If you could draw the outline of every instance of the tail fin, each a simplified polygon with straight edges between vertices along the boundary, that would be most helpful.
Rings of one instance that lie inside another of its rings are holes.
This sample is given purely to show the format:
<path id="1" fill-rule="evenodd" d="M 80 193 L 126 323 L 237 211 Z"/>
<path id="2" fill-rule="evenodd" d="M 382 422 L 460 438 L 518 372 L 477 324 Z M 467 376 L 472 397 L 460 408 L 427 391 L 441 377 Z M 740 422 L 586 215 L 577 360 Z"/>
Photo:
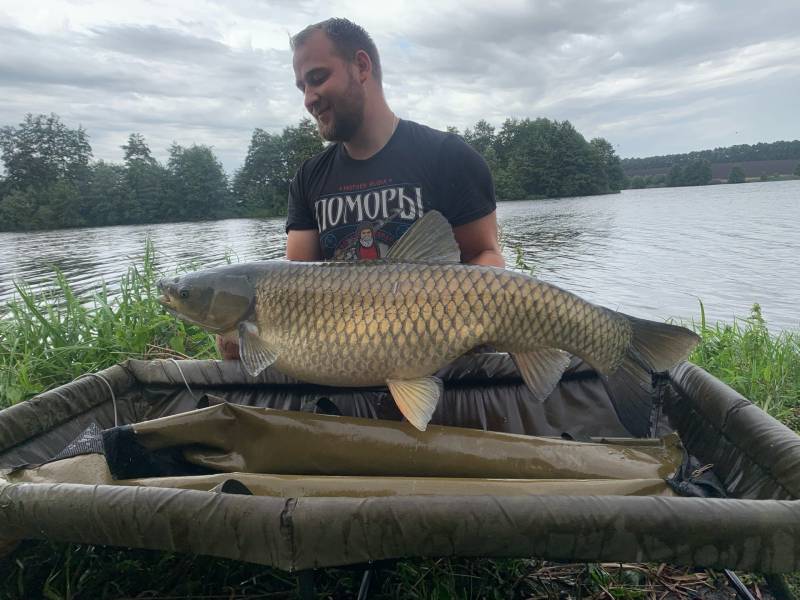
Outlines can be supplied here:
<path id="1" fill-rule="evenodd" d="M 626 361 L 630 360 L 647 371 L 658 372 L 664 371 L 669 369 L 679 362 L 686 359 L 691 351 L 700 342 L 700 337 L 689 329 L 679 326 L 642 319 L 625 315 L 632 327 L 633 337 Z"/>

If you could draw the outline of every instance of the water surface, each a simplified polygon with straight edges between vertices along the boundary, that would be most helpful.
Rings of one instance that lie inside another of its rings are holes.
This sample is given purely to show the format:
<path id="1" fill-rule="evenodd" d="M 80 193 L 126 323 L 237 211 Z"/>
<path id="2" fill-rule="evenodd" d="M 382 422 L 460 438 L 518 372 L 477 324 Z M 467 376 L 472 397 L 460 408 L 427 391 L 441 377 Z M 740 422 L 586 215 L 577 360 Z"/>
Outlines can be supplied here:
<path id="1" fill-rule="evenodd" d="M 597 303 L 638 316 L 658 319 L 675 318 L 687 320 L 699 318 L 699 298 L 703 301 L 709 319 L 729 321 L 735 316 L 747 316 L 753 303 L 759 303 L 771 329 L 800 329 L 800 234 L 800 180 L 686 188 L 631 190 L 608 196 L 498 203 L 498 214 L 507 264 L 515 265 L 517 249 L 536 275 Z M 0 233 L 0 304 L 14 295 L 13 279 L 20 279 L 38 290 L 52 285 L 54 266 L 61 270 L 79 293 L 88 294 L 105 280 L 112 288 L 130 264 L 141 260 L 148 235 L 155 244 L 158 268 L 170 274 L 180 265 L 211 266 L 224 263 L 227 252 L 240 262 L 283 257 L 285 241 L 283 220 L 237 219 L 211 222 L 93 228 L 25 233 Z"/>

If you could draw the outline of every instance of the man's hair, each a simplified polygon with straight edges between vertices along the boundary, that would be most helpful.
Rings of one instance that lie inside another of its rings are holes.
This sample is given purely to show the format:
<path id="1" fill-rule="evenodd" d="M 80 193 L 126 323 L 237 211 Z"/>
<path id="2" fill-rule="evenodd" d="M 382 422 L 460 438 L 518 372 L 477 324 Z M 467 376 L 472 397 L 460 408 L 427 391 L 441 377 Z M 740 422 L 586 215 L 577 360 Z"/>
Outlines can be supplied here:
<path id="1" fill-rule="evenodd" d="M 370 35 L 360 26 L 344 18 L 331 18 L 308 26 L 290 39 L 291 49 L 295 50 L 304 44 L 315 31 L 323 31 L 333 44 L 336 51 L 343 59 L 349 62 L 353 62 L 356 54 L 359 50 L 364 50 L 372 61 L 372 74 L 380 85 L 382 78 L 382 71 L 378 51 Z"/>

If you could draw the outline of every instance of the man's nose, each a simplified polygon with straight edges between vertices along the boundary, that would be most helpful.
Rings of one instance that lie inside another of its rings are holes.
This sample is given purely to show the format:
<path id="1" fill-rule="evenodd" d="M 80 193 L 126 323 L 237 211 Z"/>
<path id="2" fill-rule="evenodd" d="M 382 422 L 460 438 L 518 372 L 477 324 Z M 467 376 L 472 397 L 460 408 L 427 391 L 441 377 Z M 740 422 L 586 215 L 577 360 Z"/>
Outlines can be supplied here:
<path id="1" fill-rule="evenodd" d="M 319 94 L 309 86 L 307 86 L 304 93 L 304 103 L 306 108 L 309 112 L 313 112 L 314 105 L 318 103 L 320 98 Z"/>

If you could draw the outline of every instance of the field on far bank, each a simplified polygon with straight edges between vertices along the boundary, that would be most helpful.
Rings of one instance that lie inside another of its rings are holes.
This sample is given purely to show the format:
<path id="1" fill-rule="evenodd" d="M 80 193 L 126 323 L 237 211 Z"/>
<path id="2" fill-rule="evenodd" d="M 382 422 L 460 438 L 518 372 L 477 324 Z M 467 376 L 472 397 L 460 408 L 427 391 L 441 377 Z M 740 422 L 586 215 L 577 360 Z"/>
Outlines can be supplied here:
<path id="1" fill-rule="evenodd" d="M 712 179 L 716 180 L 727 181 L 732 169 L 737 166 L 741 168 L 748 179 L 759 180 L 763 176 L 771 178 L 778 176 L 787 176 L 791 179 L 800 162 L 797 158 L 786 160 L 769 160 L 711 163 Z M 643 169 L 625 169 L 626 177 L 662 175 L 667 176 L 671 167 L 658 167 Z"/>

